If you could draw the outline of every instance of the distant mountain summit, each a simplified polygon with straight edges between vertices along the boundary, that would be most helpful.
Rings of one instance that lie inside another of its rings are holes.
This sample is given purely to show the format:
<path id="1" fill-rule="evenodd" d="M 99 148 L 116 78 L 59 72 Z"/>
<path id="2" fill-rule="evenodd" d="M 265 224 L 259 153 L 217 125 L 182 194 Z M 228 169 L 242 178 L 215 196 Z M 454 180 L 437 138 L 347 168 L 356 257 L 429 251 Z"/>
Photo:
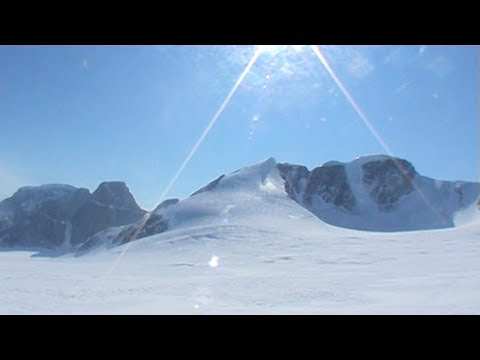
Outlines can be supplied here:
<path id="1" fill-rule="evenodd" d="M 278 162 L 273 158 L 242 168 L 230 174 L 220 176 L 184 200 L 170 199 L 163 202 L 155 210 L 148 214 L 139 207 L 125 183 L 121 182 L 103 182 L 92 194 L 86 189 L 78 189 L 68 185 L 49 185 L 21 188 L 11 197 L 0 203 L 0 246 L 61 248 L 65 251 L 85 251 L 102 244 L 113 246 L 167 231 L 201 225 L 224 226 L 233 223 L 247 226 L 253 222 L 260 222 L 274 227 L 275 223 L 289 221 L 295 226 L 295 219 L 301 217 L 315 222 L 353 229 L 375 231 L 403 231 L 435 229 L 453 227 L 456 215 L 465 209 L 480 206 L 480 184 L 472 182 L 435 180 L 419 174 L 411 163 L 406 160 L 384 155 L 363 156 L 347 163 L 332 161 L 310 170 L 304 166 Z"/>
<path id="2" fill-rule="evenodd" d="M 291 198 L 329 224 L 355 229 L 377 231 L 400 231 L 454 227 L 454 217 L 457 212 L 470 206 L 478 199 L 480 192 L 480 183 L 457 181 L 444 181 L 436 180 L 420 175 L 411 163 L 403 159 L 382 155 L 360 157 L 348 163 L 330 162 L 310 171 L 302 166 L 287 164 L 277 164 L 281 175 L 285 182 L 285 190 Z"/>
<path id="3" fill-rule="evenodd" d="M 49 185 L 22 187 L 11 197 L 0 202 L 0 246 L 12 246 L 32 248 L 40 247 L 49 248 L 55 248 L 64 247 L 67 251 L 73 245 L 82 243 L 99 231 L 109 227 L 123 225 L 136 221 L 144 215 L 145 211 L 138 206 L 124 182 L 106 182 L 101 184 L 92 195 L 89 190 L 68 185 Z"/>

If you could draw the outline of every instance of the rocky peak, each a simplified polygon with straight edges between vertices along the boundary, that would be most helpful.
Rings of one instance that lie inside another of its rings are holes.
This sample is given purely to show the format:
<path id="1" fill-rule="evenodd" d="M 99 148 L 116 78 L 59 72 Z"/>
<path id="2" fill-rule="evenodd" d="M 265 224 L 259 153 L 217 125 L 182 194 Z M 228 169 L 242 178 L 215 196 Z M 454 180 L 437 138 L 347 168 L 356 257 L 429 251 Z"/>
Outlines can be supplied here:
<path id="1" fill-rule="evenodd" d="M 312 201 L 313 195 L 318 195 L 327 203 L 333 203 L 334 205 L 342 207 L 348 210 L 352 210 L 355 205 L 355 199 L 347 179 L 345 168 L 343 165 L 329 165 L 315 168 L 311 171 L 303 199 L 306 205 L 312 205 Z"/>
<path id="2" fill-rule="evenodd" d="M 337 162 L 329 162 L 310 171 L 304 166 L 286 164 L 277 164 L 280 175 L 285 181 L 285 190 L 288 196 L 307 208 L 312 207 L 314 197 L 319 196 L 324 202 L 333 204 L 344 208 L 348 210 L 352 210 L 355 204 L 355 198 L 350 188 L 346 174 L 344 165 Z"/>
<path id="3" fill-rule="evenodd" d="M 130 192 L 128 186 L 123 182 L 117 181 L 111 182 L 104 182 L 100 184 L 98 188 L 94 191 L 92 195 L 92 199 L 100 204 L 116 208 L 124 208 L 129 209 L 140 210 L 140 208 L 136 202 L 133 196 Z"/>
<path id="4" fill-rule="evenodd" d="M 370 187 L 370 195 L 374 200 L 380 209 L 387 210 L 391 209 L 400 197 L 408 194 L 414 191 L 413 180 L 416 176 L 416 172 L 412 164 L 405 160 L 391 157 L 367 162 L 362 165 L 363 173 L 363 182 Z"/>

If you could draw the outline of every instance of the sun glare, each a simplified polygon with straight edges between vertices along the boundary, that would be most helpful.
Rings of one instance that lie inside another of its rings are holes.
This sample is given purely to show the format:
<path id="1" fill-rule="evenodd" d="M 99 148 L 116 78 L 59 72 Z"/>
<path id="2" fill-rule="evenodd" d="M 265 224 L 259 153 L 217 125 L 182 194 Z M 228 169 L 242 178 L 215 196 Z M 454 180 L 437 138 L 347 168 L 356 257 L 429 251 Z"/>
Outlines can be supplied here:
<path id="1" fill-rule="evenodd" d="M 267 53 L 271 55 L 276 55 L 281 52 L 288 51 L 293 49 L 295 52 L 299 52 L 303 50 L 305 46 L 306 45 L 256 45 L 257 51 L 260 53 Z"/>
<path id="2" fill-rule="evenodd" d="M 305 46 L 306 45 L 289 45 L 297 52 L 299 52 L 303 50 Z"/>

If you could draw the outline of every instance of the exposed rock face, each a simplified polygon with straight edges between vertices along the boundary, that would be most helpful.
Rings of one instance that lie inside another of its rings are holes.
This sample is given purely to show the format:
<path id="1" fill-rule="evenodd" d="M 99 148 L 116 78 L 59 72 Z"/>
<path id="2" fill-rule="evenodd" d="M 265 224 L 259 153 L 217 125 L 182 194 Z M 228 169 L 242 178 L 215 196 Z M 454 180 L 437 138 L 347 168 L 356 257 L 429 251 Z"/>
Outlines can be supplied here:
<path id="1" fill-rule="evenodd" d="M 312 205 L 312 199 L 314 195 L 318 195 L 327 203 L 332 203 L 336 206 L 340 206 L 348 210 L 352 210 L 355 204 L 355 198 L 353 195 L 347 180 L 344 166 L 340 165 L 335 165 L 331 166 L 316 167 L 310 174 L 303 199 L 304 203 L 308 205 Z"/>
<path id="2" fill-rule="evenodd" d="M 385 155 L 372 155 L 358 158 L 348 164 L 332 161 L 310 171 L 302 166 L 287 164 L 278 164 L 279 175 L 285 180 L 285 191 L 289 197 L 324 221 L 333 225 L 363 230 L 382 231 L 398 231 L 441 228 L 454 226 L 454 217 L 457 211 L 466 208 L 477 201 L 480 191 L 480 184 L 468 182 L 439 181 L 419 175 L 411 163 L 405 160 Z"/>
<path id="3" fill-rule="evenodd" d="M 114 208 L 120 209 L 141 210 L 141 209 L 136 202 L 133 196 L 124 182 L 102 182 L 92 195 L 92 200 L 101 204 Z"/>
<path id="4" fill-rule="evenodd" d="M 134 226 L 126 228 L 125 230 L 121 232 L 115 241 L 119 244 L 127 243 L 131 241 L 140 239 L 149 236 L 165 232 L 168 228 L 168 220 L 163 217 L 162 215 L 153 213 L 148 217 L 147 221 L 142 221 L 138 223 Z"/>
<path id="5" fill-rule="evenodd" d="M 71 244 L 76 245 L 83 242 L 96 233 L 109 227 L 130 224 L 142 218 L 145 213 L 137 204 L 125 183 L 121 182 L 103 182 L 92 195 L 90 199 L 76 212 L 72 218 L 72 223 Z"/>
<path id="6" fill-rule="evenodd" d="M 87 189 L 80 189 L 67 185 L 49 185 L 21 188 L 11 197 L 0 203 L 0 246 L 10 246 L 55 248 L 65 245 L 69 246 L 79 244 L 95 233 L 106 228 L 131 223 L 141 218 L 144 213 L 136 203 L 125 184 L 118 182 L 102 183 L 92 195 Z"/>
<path id="7" fill-rule="evenodd" d="M 306 167 L 302 166 L 286 164 L 278 164 L 278 168 L 281 176 L 285 180 L 285 190 L 289 196 L 307 208 L 312 207 L 314 197 L 318 196 L 326 203 L 330 203 L 336 206 L 342 207 L 348 210 L 352 210 L 355 205 L 355 198 L 350 188 L 347 178 L 344 165 L 328 165 L 315 168 L 310 172 Z"/>
<path id="8" fill-rule="evenodd" d="M 317 195 L 326 203 L 341 207 L 349 211 L 355 210 L 356 199 L 346 174 L 346 164 L 335 162 L 330 162 L 309 171 L 306 167 L 288 164 L 277 164 L 281 176 L 285 181 L 285 190 L 289 196 L 307 208 L 313 206 L 313 200 Z M 416 174 L 414 167 L 405 160 L 393 158 L 386 158 L 382 160 L 372 160 L 362 165 L 363 176 L 362 181 L 371 189 L 369 194 L 380 210 L 390 210 L 401 197 L 414 191 L 413 180 Z"/>
<path id="9" fill-rule="evenodd" d="M 5 230 L 0 236 L 2 246 L 37 247 L 45 247 L 49 248 L 59 246 L 63 243 L 66 225 L 63 221 L 52 218 L 42 212 L 34 214 L 27 219 L 17 223 Z"/>
<path id="10" fill-rule="evenodd" d="M 172 199 L 167 199 L 157 206 L 153 212 L 148 215 L 145 222 L 145 216 L 143 220 L 138 222 L 121 233 L 119 235 L 115 241 L 121 244 L 149 236 L 161 233 L 167 231 L 169 227 L 169 222 L 162 213 L 162 211 L 169 207 L 176 205 L 179 201 L 179 199 L 176 198 Z"/>
<path id="11" fill-rule="evenodd" d="M 362 166 L 363 170 L 363 182 L 370 186 L 371 190 L 370 194 L 380 209 L 387 210 L 392 209 L 400 197 L 408 194 L 414 191 L 414 187 L 412 184 L 413 179 L 415 178 L 416 172 L 413 166 L 405 160 L 393 158 L 381 161 L 371 161 L 366 163 Z"/>
<path id="12" fill-rule="evenodd" d="M 13 196 L 3 201 L 0 206 L 5 217 L 0 221 L 0 245 L 5 246 L 36 247 L 42 247 L 53 248 L 59 246 L 64 242 L 67 223 L 72 216 L 87 200 L 90 196 L 90 192 L 86 189 L 79 189 L 66 185 L 44 185 L 46 186 L 20 188 Z"/>
<path id="13" fill-rule="evenodd" d="M 168 220 L 160 213 L 165 209 L 178 203 L 179 199 L 175 198 L 173 199 L 167 199 L 157 206 L 154 211 L 149 214 L 144 214 L 142 219 L 131 224 L 124 226 L 113 228 L 108 228 L 98 232 L 89 238 L 78 247 L 77 254 L 80 254 L 100 244 L 107 242 L 111 245 L 120 245 L 149 236 L 161 233 L 167 231 L 169 228 Z"/>
<path id="14" fill-rule="evenodd" d="M 285 164 L 278 164 L 277 167 L 279 171 L 281 176 L 285 180 L 285 190 L 289 196 L 293 199 L 297 200 L 299 195 L 304 193 L 307 184 L 310 171 L 304 166 Z"/>

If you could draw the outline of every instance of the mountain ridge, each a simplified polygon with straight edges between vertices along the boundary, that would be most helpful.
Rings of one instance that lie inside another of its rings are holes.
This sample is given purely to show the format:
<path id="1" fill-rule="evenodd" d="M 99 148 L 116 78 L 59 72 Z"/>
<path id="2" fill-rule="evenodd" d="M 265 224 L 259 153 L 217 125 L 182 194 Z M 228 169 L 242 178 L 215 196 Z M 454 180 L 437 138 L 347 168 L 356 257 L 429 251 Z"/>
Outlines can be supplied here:
<path id="1" fill-rule="evenodd" d="M 37 187 L 22 187 L 11 197 L 0 202 L 0 246 L 43 246 L 49 248 L 62 248 L 66 251 L 85 251 L 106 242 L 113 246 L 180 227 L 193 226 L 203 223 L 247 222 L 252 216 L 262 218 L 266 224 L 272 222 L 275 217 L 281 219 L 310 216 L 330 225 L 358 230 L 377 231 L 405 231 L 453 227 L 456 214 L 479 202 L 480 184 L 475 182 L 437 180 L 418 174 L 412 164 L 406 160 L 386 155 L 366 155 L 347 162 L 330 161 L 310 170 L 306 166 L 287 163 L 278 163 L 273 157 L 230 173 L 221 175 L 183 200 L 167 199 L 149 213 L 139 207 L 124 182 L 104 182 L 91 194 L 89 190 L 65 185 L 44 185 Z"/>

